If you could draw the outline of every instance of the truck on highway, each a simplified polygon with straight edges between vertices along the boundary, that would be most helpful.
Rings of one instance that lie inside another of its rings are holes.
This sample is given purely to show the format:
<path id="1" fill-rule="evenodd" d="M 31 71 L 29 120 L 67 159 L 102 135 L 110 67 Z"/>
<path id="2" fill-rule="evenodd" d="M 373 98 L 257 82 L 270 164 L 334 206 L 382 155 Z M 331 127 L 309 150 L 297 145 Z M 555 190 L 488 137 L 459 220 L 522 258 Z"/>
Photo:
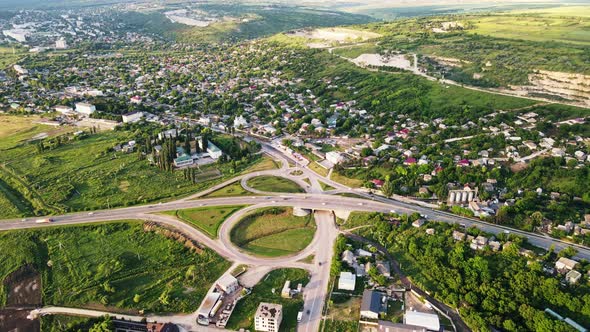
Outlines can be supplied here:
<path id="1" fill-rule="evenodd" d="M 36 223 L 40 224 L 43 223 L 50 223 L 54 221 L 53 219 L 49 218 L 44 218 L 40 219 L 38 219 L 37 218 Z"/>

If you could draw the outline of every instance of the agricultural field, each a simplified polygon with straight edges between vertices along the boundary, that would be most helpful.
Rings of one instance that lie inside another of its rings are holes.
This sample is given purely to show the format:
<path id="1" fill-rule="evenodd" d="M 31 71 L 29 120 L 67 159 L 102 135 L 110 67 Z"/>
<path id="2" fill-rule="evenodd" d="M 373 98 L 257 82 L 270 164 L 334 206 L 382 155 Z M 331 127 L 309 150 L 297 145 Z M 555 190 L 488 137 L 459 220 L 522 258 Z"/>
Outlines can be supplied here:
<path id="1" fill-rule="evenodd" d="M 297 313 L 303 309 L 303 301 L 300 296 L 290 299 L 285 299 L 280 296 L 280 291 L 274 291 L 282 288 L 286 280 L 291 280 L 291 285 L 295 286 L 300 283 L 304 286 L 309 282 L 309 275 L 307 271 L 300 269 L 277 269 L 269 273 L 260 283 L 253 287 L 252 292 L 243 299 L 238 302 L 234 311 L 228 322 L 227 329 L 236 330 L 240 328 L 245 328 L 254 331 L 254 323 L 253 318 L 260 302 L 267 302 L 281 304 L 283 307 L 283 319 L 279 331 L 295 331 L 297 325 L 296 321 Z"/>
<path id="2" fill-rule="evenodd" d="M 20 214 L 26 215 L 102 209 L 144 203 L 186 195 L 204 189 L 233 175 L 226 165 L 217 165 L 213 164 L 202 167 L 195 177 L 198 182 L 194 183 L 184 178 L 182 172 L 167 172 L 150 165 L 148 161 L 138 158 L 136 153 L 128 154 L 111 150 L 115 145 L 124 143 L 134 138 L 133 134 L 123 131 L 113 131 L 77 137 L 62 135 L 62 142 L 59 146 L 40 152 L 35 144 L 25 141 L 37 133 L 42 133 L 46 128 L 34 126 L 28 127 L 23 125 L 22 130 L 17 130 L 16 134 L 2 137 L 0 160 L 0 179 L 10 187 L 28 200 L 33 207 L 34 211 L 20 211 Z M 15 216 L 13 212 L 0 211 L 0 218 Z M 6 200 L 10 200 L 14 206 L 19 206 L 8 196 L 2 195 L 5 199 L 0 204 L 7 205 Z M 242 167 L 254 165 L 259 159 Z M 5 211 L 14 211 L 13 207 Z M 21 125 L 16 121 L 14 126 Z"/>
<path id="3" fill-rule="evenodd" d="M 554 13 L 550 11 L 538 11 L 533 14 L 528 13 L 492 15 L 472 18 L 468 22 L 474 25 L 474 28 L 467 31 L 470 33 L 492 36 L 497 38 L 518 39 L 545 42 L 545 41 L 571 43 L 575 44 L 590 45 L 590 34 L 587 32 L 590 25 L 590 15 L 585 17 L 580 16 L 585 12 L 590 14 L 590 7 L 578 7 L 580 12 L 569 11 L 569 15 Z"/>
<path id="4" fill-rule="evenodd" d="M 262 191 L 269 192 L 297 193 L 303 193 L 306 191 L 293 181 L 285 178 L 274 176 L 259 176 L 248 180 L 247 184 L 252 188 Z"/>
<path id="5" fill-rule="evenodd" d="M 194 226 L 211 238 L 218 238 L 218 230 L 222 223 L 230 216 L 237 211 L 245 207 L 245 205 L 239 205 L 237 206 L 220 206 L 197 208 L 172 211 L 163 212 L 163 214 L 174 216 L 181 220 Z"/>
<path id="6" fill-rule="evenodd" d="M 294 216 L 292 208 L 267 208 L 258 210 L 246 216 L 231 230 L 230 235 L 232 242 L 247 251 L 255 255 L 271 257 L 275 257 L 294 254 L 302 250 L 312 241 L 316 228 L 312 215 L 301 217 Z M 290 241 L 284 241 L 287 237 Z"/>
<path id="7" fill-rule="evenodd" d="M 142 221 L 122 221 L 103 224 L 58 227 L 4 232 L 0 234 L 0 279 L 4 280 L 8 275 L 28 263 L 42 276 L 43 304 L 79 307 L 106 308 L 117 311 L 134 312 L 141 310 L 148 312 L 190 312 L 196 310 L 211 284 L 231 265 L 214 252 L 206 248 L 188 249 L 183 242 L 167 238 L 165 229 L 156 227 L 149 230 Z M 7 288 L 0 289 L 0 304 L 5 304 Z"/>
<path id="8" fill-rule="evenodd" d="M 22 49 L 18 48 L 13 49 L 12 47 L 2 46 L 0 46 L 0 68 L 4 68 L 14 64 L 22 57 L 26 55 L 26 51 Z"/>

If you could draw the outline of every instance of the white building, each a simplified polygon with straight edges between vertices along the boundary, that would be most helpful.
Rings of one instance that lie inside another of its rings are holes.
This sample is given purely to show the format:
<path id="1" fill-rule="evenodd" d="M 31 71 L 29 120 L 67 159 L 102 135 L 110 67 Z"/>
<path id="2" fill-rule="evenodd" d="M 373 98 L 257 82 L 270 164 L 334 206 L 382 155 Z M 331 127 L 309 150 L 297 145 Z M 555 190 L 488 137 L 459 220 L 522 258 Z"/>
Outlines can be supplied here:
<path id="1" fill-rule="evenodd" d="M 227 294 L 231 294 L 239 289 L 239 285 L 238 281 L 235 277 L 230 274 L 224 274 L 217 282 L 217 287 L 221 290 Z"/>
<path id="2" fill-rule="evenodd" d="M 340 153 L 336 151 L 331 151 L 327 153 L 326 154 L 326 160 L 334 164 L 338 164 L 343 162 L 346 160 L 344 156 Z"/>
<path id="3" fill-rule="evenodd" d="M 67 49 L 68 47 L 67 43 L 64 38 L 60 38 L 60 39 L 56 41 L 55 48 L 59 50 L 62 49 Z"/>
<path id="4" fill-rule="evenodd" d="M 143 112 L 139 112 L 141 111 L 137 112 L 133 112 L 129 113 L 123 115 L 122 118 L 123 123 L 134 123 L 140 121 L 144 116 Z"/>
<path id="5" fill-rule="evenodd" d="M 20 75 L 24 75 L 28 74 L 28 70 L 19 65 L 15 64 L 13 67 L 14 70 Z"/>
<path id="6" fill-rule="evenodd" d="M 255 330 L 265 332 L 274 332 L 278 331 L 282 320 L 282 305 L 269 303 L 261 302 L 257 310 L 254 318 L 255 322 Z"/>
<path id="7" fill-rule="evenodd" d="M 216 146 L 212 143 L 213 142 L 208 141 L 207 152 L 212 159 L 218 159 L 222 156 L 223 152 Z"/>
<path id="8" fill-rule="evenodd" d="M 340 275 L 338 285 L 338 289 L 341 290 L 345 290 L 354 291 L 356 282 L 356 275 L 350 272 L 341 272 Z"/>
<path id="9" fill-rule="evenodd" d="M 403 323 L 405 324 L 423 327 L 428 330 L 435 331 L 440 331 L 440 323 L 438 315 L 414 311 L 406 311 L 404 316 Z"/>
<path id="10" fill-rule="evenodd" d="M 234 120 L 233 126 L 236 128 L 241 128 L 239 127 L 245 128 L 249 126 L 249 124 L 245 118 L 241 115 L 237 117 Z"/>
<path id="11" fill-rule="evenodd" d="M 89 115 L 95 112 L 96 111 L 96 107 L 93 105 L 88 103 L 84 103 L 80 102 L 82 103 L 76 103 L 76 112 L 81 114 L 88 115 Z"/>

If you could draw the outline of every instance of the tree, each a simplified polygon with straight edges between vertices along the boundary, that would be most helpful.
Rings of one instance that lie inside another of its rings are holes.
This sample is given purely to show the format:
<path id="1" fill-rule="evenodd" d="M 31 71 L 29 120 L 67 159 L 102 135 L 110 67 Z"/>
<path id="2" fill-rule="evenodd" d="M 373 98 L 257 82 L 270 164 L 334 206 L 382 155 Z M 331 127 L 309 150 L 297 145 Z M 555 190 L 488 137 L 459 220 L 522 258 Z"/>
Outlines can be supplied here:
<path id="1" fill-rule="evenodd" d="M 381 188 L 381 190 L 386 197 L 390 197 L 393 195 L 394 191 L 394 186 L 392 182 L 388 177 L 384 183 Z"/>
<path id="2" fill-rule="evenodd" d="M 109 332 L 114 331 L 114 325 L 111 318 L 107 315 L 100 319 L 102 320 L 98 322 L 93 325 L 89 330 L 89 332 Z"/>

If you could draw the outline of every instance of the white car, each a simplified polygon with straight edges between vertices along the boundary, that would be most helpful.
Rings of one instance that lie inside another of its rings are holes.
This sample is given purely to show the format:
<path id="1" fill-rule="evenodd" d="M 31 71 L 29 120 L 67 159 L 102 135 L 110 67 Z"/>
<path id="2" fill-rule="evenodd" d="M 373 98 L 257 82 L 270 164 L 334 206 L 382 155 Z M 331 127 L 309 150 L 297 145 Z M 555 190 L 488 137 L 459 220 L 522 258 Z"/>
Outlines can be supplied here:
<path id="1" fill-rule="evenodd" d="M 327 204 L 324 202 L 320 203 L 325 206 Z"/>
<path id="2" fill-rule="evenodd" d="M 361 206 L 364 204 L 361 202 L 359 202 L 358 205 Z"/>

